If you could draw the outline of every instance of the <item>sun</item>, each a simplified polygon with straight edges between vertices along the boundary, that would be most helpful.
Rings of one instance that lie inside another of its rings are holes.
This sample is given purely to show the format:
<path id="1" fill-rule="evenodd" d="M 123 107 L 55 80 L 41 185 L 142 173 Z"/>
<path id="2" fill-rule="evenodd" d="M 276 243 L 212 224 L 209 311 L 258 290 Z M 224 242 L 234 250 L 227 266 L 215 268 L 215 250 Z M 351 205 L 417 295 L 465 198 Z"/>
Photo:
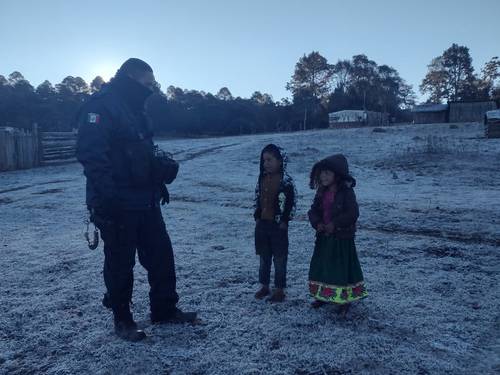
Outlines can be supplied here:
<path id="1" fill-rule="evenodd" d="M 107 82 L 108 81 L 114 76 L 119 66 L 111 63 L 102 62 L 97 64 L 92 68 L 91 73 L 93 77 L 100 76 Z"/>

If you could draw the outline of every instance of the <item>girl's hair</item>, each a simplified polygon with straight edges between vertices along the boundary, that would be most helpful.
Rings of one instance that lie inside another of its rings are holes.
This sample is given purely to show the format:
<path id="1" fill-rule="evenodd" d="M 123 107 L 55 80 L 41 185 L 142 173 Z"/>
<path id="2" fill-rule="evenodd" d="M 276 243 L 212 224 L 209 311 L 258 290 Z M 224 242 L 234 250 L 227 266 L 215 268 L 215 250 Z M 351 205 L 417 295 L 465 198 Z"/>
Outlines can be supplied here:
<path id="1" fill-rule="evenodd" d="M 309 185 L 311 189 L 316 189 L 321 185 L 320 182 L 320 175 L 322 171 L 327 170 L 331 171 L 331 172 L 335 173 L 335 171 L 323 160 L 324 161 L 317 162 L 313 167 L 310 173 L 310 180 Z M 337 178 L 337 176 L 334 177 Z"/>
<path id="2" fill-rule="evenodd" d="M 335 182 L 338 186 L 345 181 L 349 181 L 349 176 L 344 176 L 338 173 L 330 163 L 325 160 L 323 160 L 316 163 L 313 167 L 310 173 L 310 180 L 309 185 L 311 189 L 317 189 L 321 186 L 320 179 L 320 175 L 322 171 L 329 171 L 335 173 Z"/>

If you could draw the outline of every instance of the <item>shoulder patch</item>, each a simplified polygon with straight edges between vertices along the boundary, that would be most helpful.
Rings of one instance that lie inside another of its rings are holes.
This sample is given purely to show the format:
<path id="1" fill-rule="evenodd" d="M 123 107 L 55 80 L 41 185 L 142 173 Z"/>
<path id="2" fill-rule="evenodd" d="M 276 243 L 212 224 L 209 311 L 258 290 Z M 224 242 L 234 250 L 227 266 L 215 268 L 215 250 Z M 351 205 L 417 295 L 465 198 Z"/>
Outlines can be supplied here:
<path id="1" fill-rule="evenodd" d="M 100 115 L 96 113 L 88 113 L 87 116 L 87 122 L 91 124 L 99 124 L 100 120 Z"/>

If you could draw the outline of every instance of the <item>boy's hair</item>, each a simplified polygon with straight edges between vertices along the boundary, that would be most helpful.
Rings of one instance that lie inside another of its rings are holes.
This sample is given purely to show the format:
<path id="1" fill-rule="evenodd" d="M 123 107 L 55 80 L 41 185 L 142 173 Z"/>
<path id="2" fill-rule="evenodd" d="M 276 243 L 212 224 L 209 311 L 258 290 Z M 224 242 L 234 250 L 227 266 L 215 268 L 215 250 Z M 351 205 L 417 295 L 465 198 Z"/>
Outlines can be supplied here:
<path id="1" fill-rule="evenodd" d="M 274 144 L 267 144 L 269 145 L 265 146 L 261 152 L 260 163 L 260 173 L 262 174 L 264 170 L 263 164 L 263 157 L 264 153 L 268 153 L 272 155 L 278 160 L 281 162 L 281 170 L 282 174 L 285 171 L 287 162 L 288 160 L 286 155 L 284 151 L 278 146 Z"/>
<path id="2" fill-rule="evenodd" d="M 268 153 L 273 155 L 276 159 L 282 162 L 283 162 L 283 157 L 280 150 L 279 146 L 278 146 L 274 144 L 268 144 L 268 145 L 264 147 L 261 153 L 262 157 L 264 153 Z"/>

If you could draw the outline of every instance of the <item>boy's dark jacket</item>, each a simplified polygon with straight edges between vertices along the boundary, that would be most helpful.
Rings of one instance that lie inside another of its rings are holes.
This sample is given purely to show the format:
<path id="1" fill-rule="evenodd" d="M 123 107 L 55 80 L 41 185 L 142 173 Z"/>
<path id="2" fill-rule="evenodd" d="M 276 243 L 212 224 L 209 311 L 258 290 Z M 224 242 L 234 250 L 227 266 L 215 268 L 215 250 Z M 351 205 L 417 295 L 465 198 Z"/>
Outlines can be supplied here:
<path id="1" fill-rule="evenodd" d="M 337 154 L 324 159 L 316 164 L 322 163 L 328 165 L 329 169 L 333 170 L 337 176 L 341 176 L 342 180 L 338 187 L 333 204 L 332 211 L 332 221 L 335 227 L 334 234 L 336 238 L 343 239 L 349 239 L 354 238 L 356 230 L 356 222 L 359 216 L 359 210 L 355 194 L 353 189 L 356 184 L 355 179 L 349 175 L 347 161 L 343 155 Z M 326 188 L 320 187 L 317 191 L 312 206 L 308 213 L 309 221 L 315 230 L 319 224 L 323 222 L 323 210 L 322 206 L 323 194 Z"/>
<path id="2" fill-rule="evenodd" d="M 281 179 L 275 210 L 275 221 L 279 223 L 287 223 L 294 218 L 296 206 L 297 192 L 292 178 L 287 174 L 287 165 L 288 159 L 286 154 L 282 148 L 275 146 L 282 158 Z M 262 178 L 265 176 L 263 157 L 263 151 L 260 158 L 260 173 L 255 190 L 254 215 L 255 221 L 261 218 L 261 208 L 260 199 L 261 193 L 260 191 Z"/>

